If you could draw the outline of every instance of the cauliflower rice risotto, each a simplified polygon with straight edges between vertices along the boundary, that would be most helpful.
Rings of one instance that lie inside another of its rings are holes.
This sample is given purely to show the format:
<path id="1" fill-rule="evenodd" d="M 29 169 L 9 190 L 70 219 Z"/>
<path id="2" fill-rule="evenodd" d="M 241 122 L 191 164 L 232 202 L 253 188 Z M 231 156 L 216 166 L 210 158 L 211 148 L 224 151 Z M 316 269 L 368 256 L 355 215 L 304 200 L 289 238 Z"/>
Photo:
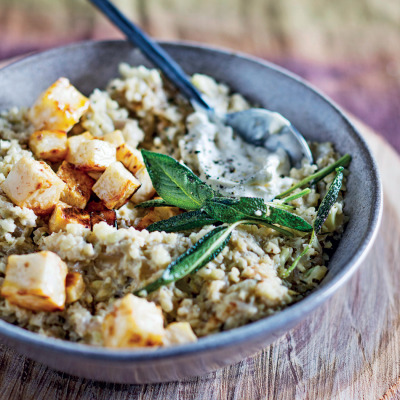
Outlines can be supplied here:
<path id="1" fill-rule="evenodd" d="M 169 233 L 147 229 L 152 223 L 180 215 L 186 210 L 168 205 L 144 208 L 134 206 L 162 195 L 154 189 L 141 149 L 168 155 L 189 167 L 199 178 L 222 196 L 258 197 L 268 202 L 304 178 L 337 161 L 339 157 L 330 143 L 311 143 L 315 164 L 311 165 L 304 161 L 300 169 L 291 168 L 284 151 L 273 154 L 244 142 L 225 126 L 218 126 L 200 111 L 196 111 L 165 82 L 157 70 L 121 64 L 119 78 L 112 80 L 105 91 L 97 89 L 87 98 L 62 77 L 44 92 L 30 109 L 13 109 L 0 113 L 0 319 L 44 335 L 98 346 L 121 347 L 166 346 L 194 341 L 200 337 L 237 327 L 270 315 L 299 300 L 318 284 L 326 274 L 329 251 L 342 234 L 346 217 L 343 212 L 343 196 L 345 181 L 316 240 L 310 240 L 310 232 L 289 230 L 289 236 L 267 225 L 240 225 L 233 230 L 227 245 L 204 267 L 151 291 L 141 290 L 162 276 L 168 265 L 175 260 L 220 223 Z M 204 75 L 194 74 L 192 81 L 216 109 L 225 112 L 247 109 L 249 105 L 241 95 L 230 93 L 229 88 Z M 311 226 L 317 215 L 318 207 L 335 177 L 334 171 L 284 206 Z M 290 274 L 284 274 L 310 242 L 311 246 Z"/>

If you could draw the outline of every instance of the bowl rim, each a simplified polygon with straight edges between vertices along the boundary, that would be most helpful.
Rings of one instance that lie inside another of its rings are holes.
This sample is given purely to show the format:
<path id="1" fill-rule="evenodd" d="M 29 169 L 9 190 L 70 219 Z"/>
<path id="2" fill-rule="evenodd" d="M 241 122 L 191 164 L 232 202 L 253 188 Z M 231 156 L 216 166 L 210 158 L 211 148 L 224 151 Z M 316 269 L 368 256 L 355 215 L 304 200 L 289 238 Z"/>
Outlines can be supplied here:
<path id="1" fill-rule="evenodd" d="M 38 349 L 49 350 L 56 352 L 66 352 L 72 356 L 79 356 L 88 360 L 106 359 L 110 362 L 122 363 L 147 362 L 192 356 L 197 353 L 226 348 L 267 335 L 271 335 L 275 332 L 284 330 L 290 321 L 297 323 L 303 315 L 307 315 L 331 297 L 333 293 L 346 283 L 363 261 L 372 245 L 377 235 L 383 212 L 383 200 L 382 185 L 378 168 L 368 145 L 358 130 L 338 105 L 305 80 L 293 73 L 268 61 L 240 52 L 190 41 L 158 41 L 162 46 L 192 50 L 204 50 L 245 59 L 284 75 L 299 83 L 305 89 L 314 93 L 331 106 L 333 110 L 349 128 L 349 133 L 367 158 L 375 184 L 373 195 L 375 202 L 375 206 L 371 211 L 367 232 L 355 254 L 350 258 L 345 266 L 327 283 L 322 287 L 314 291 L 298 302 L 272 315 L 240 327 L 201 338 L 197 342 L 163 348 L 147 349 L 113 349 L 77 343 L 45 336 L 27 330 L 0 319 L 0 336 L 8 338 L 15 342 L 19 341 Z M 14 67 L 28 63 L 33 59 L 50 57 L 60 51 L 70 51 L 76 48 L 127 44 L 127 40 L 88 40 L 54 48 L 46 51 L 36 52 L 15 61 L 0 69 L 0 74 Z"/>

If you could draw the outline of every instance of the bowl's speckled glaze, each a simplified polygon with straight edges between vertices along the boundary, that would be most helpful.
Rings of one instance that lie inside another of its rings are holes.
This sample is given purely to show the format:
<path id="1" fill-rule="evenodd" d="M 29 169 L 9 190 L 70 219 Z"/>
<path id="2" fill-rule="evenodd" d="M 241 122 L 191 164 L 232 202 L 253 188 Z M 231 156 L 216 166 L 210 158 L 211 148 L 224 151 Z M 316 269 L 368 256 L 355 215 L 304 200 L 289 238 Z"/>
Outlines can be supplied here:
<path id="1" fill-rule="evenodd" d="M 202 374 L 238 361 L 268 345 L 294 326 L 325 301 L 349 278 L 361 263 L 373 241 L 378 228 L 382 210 L 382 191 L 376 164 L 364 140 L 335 104 L 297 77 L 269 63 L 243 55 L 190 44 L 164 43 L 164 47 L 189 75 L 195 72 L 205 73 L 226 84 L 255 103 L 281 113 L 293 123 L 308 140 L 333 142 L 339 152 L 352 154 L 345 208 L 350 219 L 338 248 L 329 263 L 329 273 L 318 289 L 301 301 L 270 317 L 242 327 L 200 339 L 197 343 L 154 350 L 120 351 L 91 347 L 40 336 L 0 320 L 0 339 L 23 354 L 59 370 L 75 375 L 99 380 L 126 383 L 137 383 L 169 381 Z M 124 41 L 105 41 L 80 43 L 31 56 L 0 70 L 0 111 L 15 106 L 30 106 L 41 91 L 61 76 L 65 76 L 84 93 L 89 94 L 95 87 L 104 88 L 109 79 L 118 75 L 118 64 L 123 61 L 136 65 L 150 65 L 136 48 Z"/>

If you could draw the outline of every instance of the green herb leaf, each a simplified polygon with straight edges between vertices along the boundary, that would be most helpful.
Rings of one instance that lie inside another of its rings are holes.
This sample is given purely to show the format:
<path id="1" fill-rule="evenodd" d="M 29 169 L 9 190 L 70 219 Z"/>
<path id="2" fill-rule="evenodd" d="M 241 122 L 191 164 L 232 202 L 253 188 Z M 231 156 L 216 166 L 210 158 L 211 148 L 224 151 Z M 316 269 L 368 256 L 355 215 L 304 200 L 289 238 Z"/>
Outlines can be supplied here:
<path id="1" fill-rule="evenodd" d="M 166 202 L 175 206 L 188 210 L 197 210 L 201 208 L 206 200 L 212 199 L 215 195 L 213 189 L 203 182 L 187 167 L 181 164 L 171 157 L 158 153 L 142 150 L 143 158 L 154 187 L 158 194 Z"/>
<path id="2" fill-rule="evenodd" d="M 308 232 L 312 231 L 312 226 L 302 218 L 279 207 L 275 207 L 270 204 L 267 206 L 262 198 L 252 198 L 242 197 L 238 199 L 224 198 L 215 198 L 206 202 L 203 208 L 205 212 L 221 222 L 230 223 L 245 219 L 264 221 L 270 224 L 277 224 L 287 228 L 293 229 L 304 232 Z"/>
<path id="3" fill-rule="evenodd" d="M 336 201 L 339 193 L 342 186 L 343 176 L 343 166 L 336 169 L 337 174 L 330 186 L 319 207 L 316 218 L 313 225 L 315 231 L 317 235 L 320 231 L 329 213 L 331 208 Z"/>
<path id="4" fill-rule="evenodd" d="M 238 199 L 220 197 L 204 202 L 203 210 L 212 217 L 222 222 L 229 223 L 233 223 L 243 219 L 253 219 L 265 216 L 267 212 L 267 207 L 263 200 L 259 198 L 252 198 L 242 197 Z"/>
<path id="5" fill-rule="evenodd" d="M 142 208 L 161 207 L 175 207 L 175 205 L 168 203 L 163 199 L 155 199 L 151 200 L 145 201 L 136 205 L 135 204 L 135 208 Z"/>
<path id="6" fill-rule="evenodd" d="M 177 215 L 165 220 L 159 221 L 152 224 L 147 227 L 147 230 L 151 232 L 156 231 L 173 232 L 177 232 L 201 227 L 207 225 L 211 225 L 219 222 L 219 221 L 211 217 L 206 213 L 202 211 L 198 210 L 199 211 L 192 211 Z"/>
<path id="7" fill-rule="evenodd" d="M 296 267 L 301 258 L 308 252 L 321 229 L 332 207 L 337 200 L 338 195 L 342 186 L 343 176 L 343 166 L 336 169 L 337 174 L 330 186 L 319 207 L 316 218 L 313 224 L 313 228 L 311 238 L 309 243 L 289 268 L 280 274 L 280 277 L 284 279 L 288 277 Z"/>
<path id="8" fill-rule="evenodd" d="M 269 214 L 268 218 L 271 223 L 278 224 L 285 227 L 297 230 L 303 232 L 311 232 L 313 228 L 308 222 L 301 217 L 293 213 L 291 213 L 283 209 L 277 207 L 269 206 Z"/>
<path id="9" fill-rule="evenodd" d="M 328 166 L 305 178 L 291 187 L 287 190 L 277 196 L 276 195 L 276 199 L 280 199 L 284 198 L 294 190 L 298 188 L 301 188 L 305 186 L 310 186 L 314 185 L 321 180 L 331 173 L 336 170 L 336 168 L 341 166 L 345 167 L 351 162 L 351 157 L 348 153 L 334 163 Z"/>
<path id="10" fill-rule="evenodd" d="M 160 278 L 134 293 L 140 295 L 141 290 L 149 293 L 154 291 L 161 287 L 181 279 L 193 271 L 201 268 L 211 261 L 222 251 L 229 241 L 232 231 L 238 224 L 238 223 L 228 226 L 224 225 L 216 228 L 211 231 L 204 236 L 188 250 L 170 264 L 167 267 Z"/>

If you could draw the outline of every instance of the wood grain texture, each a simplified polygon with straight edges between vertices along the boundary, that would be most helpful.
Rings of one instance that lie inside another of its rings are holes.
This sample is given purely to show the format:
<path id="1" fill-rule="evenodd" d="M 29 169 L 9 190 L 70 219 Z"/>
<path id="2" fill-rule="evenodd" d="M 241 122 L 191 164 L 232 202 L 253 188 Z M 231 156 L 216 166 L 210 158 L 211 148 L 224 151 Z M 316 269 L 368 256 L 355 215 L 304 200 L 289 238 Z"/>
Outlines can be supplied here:
<path id="1" fill-rule="evenodd" d="M 201 377 L 192 378 L 184 381 L 149 385 L 128 385 L 99 383 L 57 372 L 17 354 L 4 346 L 0 346 L 0 399 L 69 399 L 96 399 L 100 400 L 127 399 L 200 399 L 289 399 L 400 399 L 400 282 L 398 271 L 400 255 L 400 208 L 398 203 L 400 174 L 400 159 L 389 145 L 365 126 L 359 124 L 379 163 L 384 185 L 385 205 L 382 224 L 376 242 L 360 269 L 347 285 L 337 292 L 331 300 L 308 318 L 273 344 L 256 355 L 237 364 Z"/>
<path id="2" fill-rule="evenodd" d="M 351 2 L 343 0 L 322 3 L 318 0 L 303 0 L 299 2 L 291 0 L 170 0 L 166 1 L 152 0 L 114 0 L 115 4 L 153 36 L 165 39 L 186 39 L 218 45 L 259 55 L 294 57 L 323 62 L 340 60 L 357 61 L 374 59 L 399 60 L 400 54 L 394 51 L 397 47 L 400 33 L 399 29 L 400 5 L 397 0 L 359 0 Z M 123 37 L 85 0 L 0 0 L 0 57 L 7 57 L 31 50 L 92 38 Z"/>

